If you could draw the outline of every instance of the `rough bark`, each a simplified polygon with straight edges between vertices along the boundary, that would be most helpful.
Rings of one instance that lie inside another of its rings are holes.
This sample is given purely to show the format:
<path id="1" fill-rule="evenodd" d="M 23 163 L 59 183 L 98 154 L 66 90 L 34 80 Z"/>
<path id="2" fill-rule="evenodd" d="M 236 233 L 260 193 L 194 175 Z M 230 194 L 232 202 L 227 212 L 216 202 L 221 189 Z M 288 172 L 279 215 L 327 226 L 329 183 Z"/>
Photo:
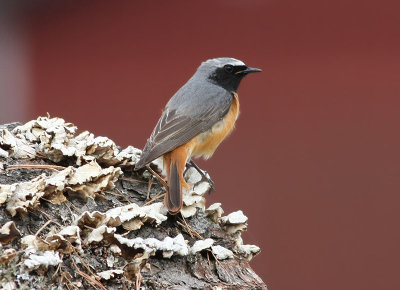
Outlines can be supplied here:
<path id="1" fill-rule="evenodd" d="M 247 219 L 240 211 L 222 217 L 223 210 L 218 203 L 205 210 L 204 196 L 209 188 L 192 167 L 187 170 L 186 178 L 195 183 L 185 197 L 183 215 L 169 216 L 161 202 L 165 189 L 157 179 L 146 170 L 135 172 L 133 168 L 140 150 L 130 148 L 120 149 L 108 138 L 95 138 L 86 131 L 75 137 L 76 127 L 57 118 L 39 118 L 21 127 L 17 123 L 0 126 L 0 286 L 9 289 L 139 289 L 225 289 L 266 289 L 265 284 L 250 267 L 249 260 L 260 251 L 256 246 L 242 244 L 241 234 L 247 227 Z M 151 167 L 162 174 L 161 165 L 156 162 Z"/>

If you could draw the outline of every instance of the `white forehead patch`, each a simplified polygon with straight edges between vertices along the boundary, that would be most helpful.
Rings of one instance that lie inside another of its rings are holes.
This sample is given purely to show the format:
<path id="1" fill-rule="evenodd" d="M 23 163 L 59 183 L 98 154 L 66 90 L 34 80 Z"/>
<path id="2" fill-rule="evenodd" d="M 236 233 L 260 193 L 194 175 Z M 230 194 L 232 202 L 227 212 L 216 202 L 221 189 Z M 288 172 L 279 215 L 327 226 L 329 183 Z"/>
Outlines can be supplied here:
<path id="1" fill-rule="evenodd" d="M 241 61 L 237 59 L 224 57 L 225 58 L 216 58 L 207 60 L 205 63 L 210 64 L 216 67 L 221 67 L 228 64 L 235 66 L 245 66 L 245 64 Z"/>

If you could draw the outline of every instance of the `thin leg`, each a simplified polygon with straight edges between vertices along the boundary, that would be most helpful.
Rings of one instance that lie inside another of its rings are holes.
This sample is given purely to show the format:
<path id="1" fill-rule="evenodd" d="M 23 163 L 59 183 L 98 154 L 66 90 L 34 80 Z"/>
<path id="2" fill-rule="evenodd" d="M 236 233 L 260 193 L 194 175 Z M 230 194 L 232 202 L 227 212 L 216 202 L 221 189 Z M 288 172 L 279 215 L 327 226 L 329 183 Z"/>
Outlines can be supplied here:
<path id="1" fill-rule="evenodd" d="M 203 178 L 203 179 L 207 180 L 210 186 L 210 190 L 213 191 L 215 191 L 214 181 L 210 178 L 210 175 L 206 172 L 208 171 L 204 171 L 197 166 L 197 164 L 195 164 L 193 160 L 191 160 L 187 163 L 189 164 L 195 168 Z"/>

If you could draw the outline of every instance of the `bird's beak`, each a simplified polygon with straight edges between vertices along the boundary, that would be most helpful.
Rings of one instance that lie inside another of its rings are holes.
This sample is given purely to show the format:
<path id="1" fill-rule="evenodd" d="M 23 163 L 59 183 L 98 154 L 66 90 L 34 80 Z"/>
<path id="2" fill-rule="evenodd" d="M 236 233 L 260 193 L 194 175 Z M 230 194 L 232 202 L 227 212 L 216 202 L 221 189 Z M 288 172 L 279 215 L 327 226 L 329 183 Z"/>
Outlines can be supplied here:
<path id="1" fill-rule="evenodd" d="M 242 70 L 235 73 L 236 74 L 246 74 L 251 73 L 260 72 L 263 70 L 256 68 L 247 67 L 245 70 Z"/>

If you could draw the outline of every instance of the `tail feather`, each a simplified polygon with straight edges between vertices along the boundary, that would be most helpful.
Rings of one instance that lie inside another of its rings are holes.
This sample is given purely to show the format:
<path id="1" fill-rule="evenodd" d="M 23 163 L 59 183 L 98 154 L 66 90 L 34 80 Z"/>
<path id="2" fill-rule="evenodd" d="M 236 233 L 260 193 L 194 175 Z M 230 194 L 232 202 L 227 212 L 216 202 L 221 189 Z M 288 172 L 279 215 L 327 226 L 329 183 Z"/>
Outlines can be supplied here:
<path id="1" fill-rule="evenodd" d="M 172 214 L 176 214 L 181 210 L 182 204 L 182 198 L 181 183 L 176 162 L 175 162 L 171 164 L 170 168 L 169 181 L 168 179 L 169 191 L 167 195 L 166 194 L 166 198 L 165 202 L 169 212 Z"/>

